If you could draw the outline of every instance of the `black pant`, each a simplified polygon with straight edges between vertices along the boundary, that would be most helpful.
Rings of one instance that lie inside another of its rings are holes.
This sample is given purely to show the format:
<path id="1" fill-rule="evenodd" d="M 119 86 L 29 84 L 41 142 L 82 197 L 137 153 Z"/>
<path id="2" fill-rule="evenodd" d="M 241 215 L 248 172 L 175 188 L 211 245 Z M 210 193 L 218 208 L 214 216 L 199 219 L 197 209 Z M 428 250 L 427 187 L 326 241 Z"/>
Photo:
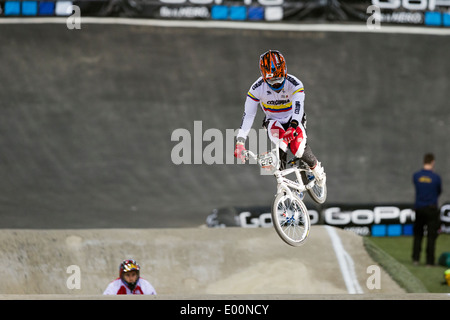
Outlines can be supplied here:
<path id="1" fill-rule="evenodd" d="M 413 231 L 414 235 L 413 250 L 413 256 L 412 254 L 413 261 L 419 261 L 420 257 L 422 241 L 424 233 L 424 226 L 427 226 L 427 235 L 426 258 L 426 264 L 433 265 L 435 261 L 435 245 L 438 234 L 439 224 L 440 223 L 439 210 L 434 206 L 428 206 L 430 207 L 420 208 L 415 210 L 416 213 Z"/>

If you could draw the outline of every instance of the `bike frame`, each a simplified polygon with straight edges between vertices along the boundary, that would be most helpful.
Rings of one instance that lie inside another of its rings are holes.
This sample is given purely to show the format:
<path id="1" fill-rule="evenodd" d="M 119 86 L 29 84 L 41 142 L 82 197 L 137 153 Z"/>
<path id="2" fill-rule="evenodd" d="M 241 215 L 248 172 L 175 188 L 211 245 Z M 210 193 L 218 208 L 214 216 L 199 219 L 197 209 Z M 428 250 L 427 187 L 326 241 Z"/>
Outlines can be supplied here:
<path id="1" fill-rule="evenodd" d="M 314 184 L 314 180 L 305 185 L 301 177 L 301 171 L 309 171 L 306 169 L 295 167 L 280 170 L 280 166 L 279 147 L 275 146 L 269 153 L 274 154 L 277 160 L 276 169 L 273 174 L 277 181 L 277 194 L 283 192 L 287 194 L 291 197 L 293 196 L 292 189 L 293 189 L 301 193 L 309 189 L 313 188 Z M 246 158 L 251 157 L 258 162 L 258 163 L 262 168 L 261 160 L 267 157 L 267 155 L 262 156 L 260 155 L 255 155 L 252 151 L 246 150 Z M 292 174 L 294 173 L 296 177 L 298 182 L 293 181 L 285 176 Z M 303 197 L 300 199 L 303 200 Z"/>

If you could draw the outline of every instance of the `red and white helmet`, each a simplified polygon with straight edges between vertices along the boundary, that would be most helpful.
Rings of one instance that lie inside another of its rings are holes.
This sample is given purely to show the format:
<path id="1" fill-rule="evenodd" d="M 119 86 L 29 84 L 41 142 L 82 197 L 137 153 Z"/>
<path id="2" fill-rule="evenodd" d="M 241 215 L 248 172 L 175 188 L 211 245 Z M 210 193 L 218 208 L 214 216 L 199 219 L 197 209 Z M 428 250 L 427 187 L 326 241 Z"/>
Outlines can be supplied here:
<path id="1" fill-rule="evenodd" d="M 119 272 L 120 278 L 124 284 L 126 284 L 130 290 L 134 290 L 135 287 L 140 276 L 140 267 L 134 259 L 129 259 L 122 261 L 122 262 L 119 267 Z M 135 271 L 137 275 L 136 280 L 135 282 L 131 283 L 126 281 L 124 277 L 124 274 L 131 271 Z"/>

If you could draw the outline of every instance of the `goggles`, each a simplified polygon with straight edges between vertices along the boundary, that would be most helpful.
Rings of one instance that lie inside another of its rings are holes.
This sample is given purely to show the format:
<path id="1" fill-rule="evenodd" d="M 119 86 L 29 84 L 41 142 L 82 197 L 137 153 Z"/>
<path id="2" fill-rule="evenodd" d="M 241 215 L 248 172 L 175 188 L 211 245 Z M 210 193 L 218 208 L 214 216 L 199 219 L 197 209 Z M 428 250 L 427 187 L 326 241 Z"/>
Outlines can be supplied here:
<path id="1" fill-rule="evenodd" d="M 284 82 L 285 78 L 283 77 L 278 77 L 276 78 L 266 79 L 267 83 L 273 86 L 274 85 L 278 84 L 282 84 Z"/>
<path id="2" fill-rule="evenodd" d="M 127 272 L 135 270 L 139 271 L 140 267 L 135 264 L 131 263 L 129 263 L 125 265 L 123 269 L 124 272 Z"/>

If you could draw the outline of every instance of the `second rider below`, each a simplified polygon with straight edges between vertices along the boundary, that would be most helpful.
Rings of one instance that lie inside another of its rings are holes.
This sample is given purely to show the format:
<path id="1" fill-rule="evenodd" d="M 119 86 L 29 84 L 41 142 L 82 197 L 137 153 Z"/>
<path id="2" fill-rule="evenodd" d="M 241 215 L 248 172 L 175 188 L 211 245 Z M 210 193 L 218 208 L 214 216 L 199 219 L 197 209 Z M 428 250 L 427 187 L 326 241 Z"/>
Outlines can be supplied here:
<path id="1" fill-rule="evenodd" d="M 307 143 L 306 128 L 306 115 L 304 109 L 305 92 L 302 82 L 294 76 L 287 73 L 286 60 L 278 50 L 269 50 L 261 55 L 259 63 L 261 75 L 252 85 L 247 94 L 244 113 L 238 134 L 234 156 L 245 162 L 245 157 L 243 153 L 245 149 L 245 141 L 252 126 L 259 106 L 260 105 L 265 115 L 263 126 L 267 129 L 269 139 L 280 148 L 280 159 L 286 159 L 288 146 L 294 156 L 302 160 L 311 168 L 319 186 L 324 186 L 326 176 L 323 167 L 312 152 L 310 147 Z"/>

